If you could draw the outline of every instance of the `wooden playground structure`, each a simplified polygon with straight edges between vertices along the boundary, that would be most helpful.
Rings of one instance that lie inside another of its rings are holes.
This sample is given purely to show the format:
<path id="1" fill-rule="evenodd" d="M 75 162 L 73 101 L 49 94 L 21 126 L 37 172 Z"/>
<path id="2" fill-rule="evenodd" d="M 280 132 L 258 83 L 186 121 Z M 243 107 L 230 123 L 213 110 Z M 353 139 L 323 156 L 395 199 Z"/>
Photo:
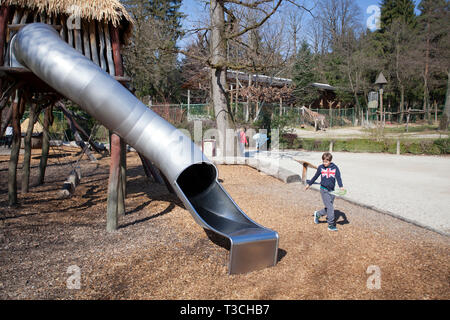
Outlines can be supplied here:
<path id="1" fill-rule="evenodd" d="M 43 0 L 32 1 L 20 0 L 5 0 L 1 2 L 0 15 L 0 95 L 0 136 L 4 135 L 6 129 L 10 124 L 13 128 L 13 138 L 8 173 L 8 206 L 17 206 L 17 174 L 22 132 L 20 124 L 26 109 L 30 115 L 24 140 L 24 156 L 21 193 L 29 192 L 31 145 L 32 132 L 40 114 L 44 113 L 42 128 L 42 153 L 39 166 L 39 177 L 38 184 L 43 184 L 45 180 L 45 173 L 50 146 L 49 128 L 53 121 L 53 111 L 56 107 L 62 111 L 79 146 L 92 162 L 97 160 L 84 141 L 88 141 L 90 146 L 98 153 L 102 153 L 91 138 L 78 123 L 74 113 L 66 107 L 64 97 L 47 85 L 26 68 L 12 67 L 11 41 L 16 33 L 27 24 L 38 22 L 50 25 L 59 33 L 62 39 L 85 56 L 126 87 L 130 79 L 125 77 L 120 47 L 127 43 L 133 28 L 133 21 L 121 3 L 117 0 L 69 1 Z M 119 216 L 125 212 L 124 201 L 126 193 L 126 144 L 115 132 L 110 132 L 110 151 L 111 155 L 108 191 L 107 228 L 110 231 L 117 229 Z M 80 178 L 80 173 L 73 169 L 63 187 L 63 195 L 70 196 Z M 156 168 L 143 157 L 142 161 L 147 172 L 162 181 Z"/>

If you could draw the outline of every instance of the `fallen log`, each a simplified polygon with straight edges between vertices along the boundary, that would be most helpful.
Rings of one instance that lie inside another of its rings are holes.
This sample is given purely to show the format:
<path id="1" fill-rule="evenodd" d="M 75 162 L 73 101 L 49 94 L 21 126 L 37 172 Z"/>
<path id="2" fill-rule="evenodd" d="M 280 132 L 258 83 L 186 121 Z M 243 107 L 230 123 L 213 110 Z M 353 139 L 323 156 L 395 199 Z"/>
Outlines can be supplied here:
<path id="1" fill-rule="evenodd" d="M 74 169 L 73 169 L 68 177 L 65 181 L 61 190 L 58 191 L 58 198 L 63 199 L 71 197 L 74 193 L 77 185 L 80 183 L 81 179 L 81 170 L 78 168 Z"/>

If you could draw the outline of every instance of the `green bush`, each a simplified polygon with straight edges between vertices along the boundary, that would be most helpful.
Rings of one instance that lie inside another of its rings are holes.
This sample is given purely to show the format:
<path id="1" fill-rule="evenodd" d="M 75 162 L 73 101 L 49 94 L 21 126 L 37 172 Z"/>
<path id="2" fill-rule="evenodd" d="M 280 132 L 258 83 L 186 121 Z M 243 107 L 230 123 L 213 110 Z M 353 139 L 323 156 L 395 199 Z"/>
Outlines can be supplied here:
<path id="1" fill-rule="evenodd" d="M 384 140 L 378 141 L 374 139 L 352 139 L 350 140 L 335 140 L 333 146 L 333 151 L 340 152 L 363 152 L 386 153 L 396 154 L 397 150 L 397 140 Z M 450 154 L 450 138 L 438 139 L 433 141 L 429 140 L 407 141 L 401 141 L 400 146 L 400 153 L 440 155 L 438 154 Z M 306 139 L 296 138 L 289 143 L 289 147 L 295 149 L 302 149 L 310 151 L 329 151 L 330 140 Z"/>
<path id="2" fill-rule="evenodd" d="M 446 138 L 448 139 L 440 139 L 434 140 L 433 145 L 438 148 L 441 154 L 450 154 L 450 138 Z"/>

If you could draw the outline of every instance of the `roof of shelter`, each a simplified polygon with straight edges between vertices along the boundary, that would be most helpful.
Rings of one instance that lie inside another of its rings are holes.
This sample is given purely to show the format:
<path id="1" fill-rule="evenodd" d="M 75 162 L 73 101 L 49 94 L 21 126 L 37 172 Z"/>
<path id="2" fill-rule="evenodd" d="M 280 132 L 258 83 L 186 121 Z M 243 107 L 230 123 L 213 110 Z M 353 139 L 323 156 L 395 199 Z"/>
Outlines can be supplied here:
<path id="1" fill-rule="evenodd" d="M 2 3 L 9 5 L 14 5 L 34 10 L 36 9 L 40 12 L 44 12 L 50 15 L 66 14 L 70 15 L 79 14 L 82 19 L 91 20 L 103 20 L 110 21 L 116 27 L 125 23 L 131 28 L 133 23 L 133 20 L 125 8 L 120 2 L 119 0 L 3 0 Z"/>
<path id="2" fill-rule="evenodd" d="M 328 84 L 320 83 L 312 83 L 311 86 L 321 89 L 325 90 L 334 91 L 336 90 L 336 87 L 334 87 Z"/>

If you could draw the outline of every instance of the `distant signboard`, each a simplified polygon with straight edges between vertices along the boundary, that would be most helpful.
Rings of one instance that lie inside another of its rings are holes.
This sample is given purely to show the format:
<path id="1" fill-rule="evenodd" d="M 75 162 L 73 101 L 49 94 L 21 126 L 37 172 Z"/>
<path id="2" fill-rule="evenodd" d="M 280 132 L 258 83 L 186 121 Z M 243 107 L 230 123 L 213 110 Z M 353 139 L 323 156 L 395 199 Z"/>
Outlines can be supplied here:
<path id="1" fill-rule="evenodd" d="M 368 108 L 377 108 L 378 106 L 378 93 L 374 91 L 373 91 L 369 93 L 368 100 Z"/>

